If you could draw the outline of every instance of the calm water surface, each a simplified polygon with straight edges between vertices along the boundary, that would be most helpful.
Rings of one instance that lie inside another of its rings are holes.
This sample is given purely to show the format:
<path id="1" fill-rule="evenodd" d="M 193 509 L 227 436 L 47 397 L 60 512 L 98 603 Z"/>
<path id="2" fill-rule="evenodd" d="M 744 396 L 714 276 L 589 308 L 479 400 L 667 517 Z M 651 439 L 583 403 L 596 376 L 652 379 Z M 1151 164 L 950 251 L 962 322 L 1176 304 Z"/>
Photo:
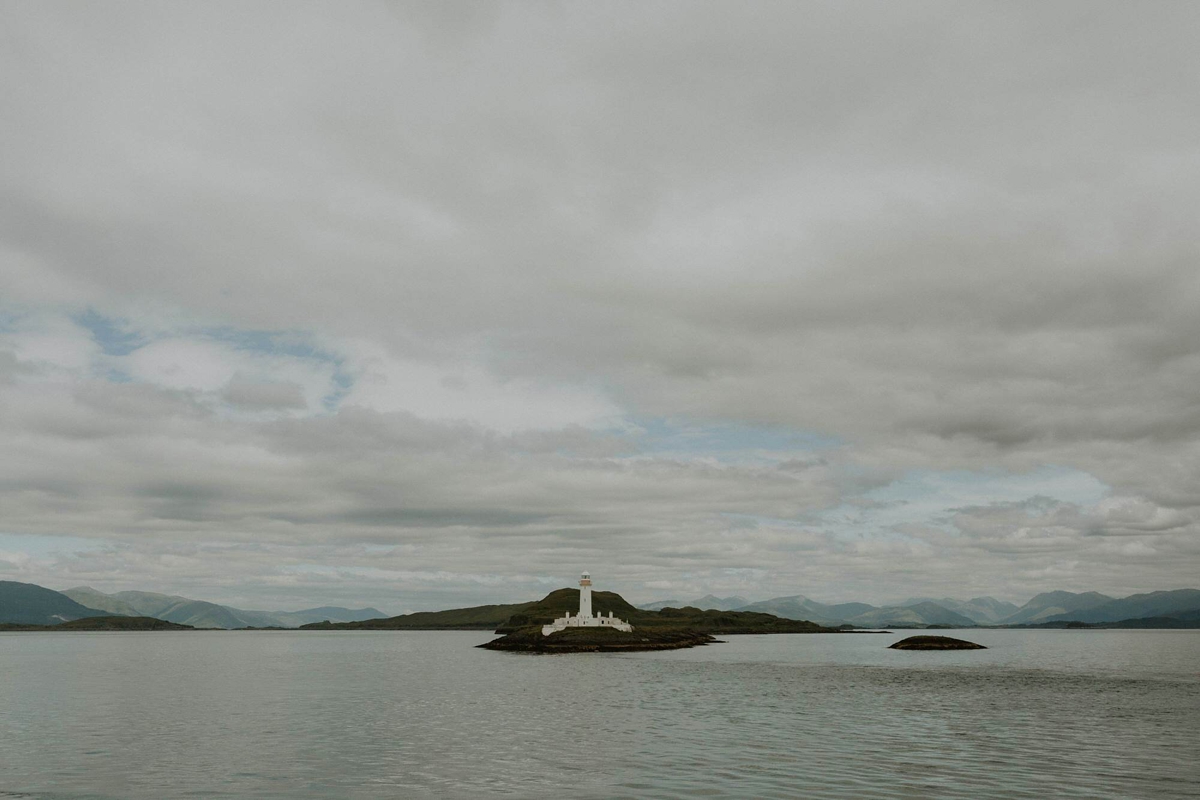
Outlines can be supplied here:
<path id="1" fill-rule="evenodd" d="M 472 649 L 491 634 L 359 632 L 42 633 L 0 634 L 0 798 L 328 797 L 333 798 L 477 797 L 948 798 L 1200 798 L 1200 631 L 970 631 L 957 634 L 989 646 L 987 651 L 922 653 L 886 650 L 900 635 L 731 636 L 726 644 L 675 652 L 595 656 L 529 656 Z"/>

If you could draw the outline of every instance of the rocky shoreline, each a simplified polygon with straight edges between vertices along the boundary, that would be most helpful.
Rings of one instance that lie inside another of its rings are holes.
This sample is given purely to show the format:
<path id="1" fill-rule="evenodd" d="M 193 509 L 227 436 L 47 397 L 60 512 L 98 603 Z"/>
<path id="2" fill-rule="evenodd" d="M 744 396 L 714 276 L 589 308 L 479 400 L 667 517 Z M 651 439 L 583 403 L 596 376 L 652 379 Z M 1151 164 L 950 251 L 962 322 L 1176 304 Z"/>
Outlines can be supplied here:
<path id="1" fill-rule="evenodd" d="M 964 650 L 987 649 L 985 646 L 964 640 L 943 636 L 919 635 L 906 638 L 891 645 L 888 649 L 909 650 Z"/>
<path id="2" fill-rule="evenodd" d="M 564 653 L 631 652 L 681 649 L 721 642 L 710 634 L 689 631 L 634 631 L 630 633 L 604 628 L 570 628 L 545 637 L 538 628 L 524 628 L 478 646 L 484 649 L 543 654 Z"/>

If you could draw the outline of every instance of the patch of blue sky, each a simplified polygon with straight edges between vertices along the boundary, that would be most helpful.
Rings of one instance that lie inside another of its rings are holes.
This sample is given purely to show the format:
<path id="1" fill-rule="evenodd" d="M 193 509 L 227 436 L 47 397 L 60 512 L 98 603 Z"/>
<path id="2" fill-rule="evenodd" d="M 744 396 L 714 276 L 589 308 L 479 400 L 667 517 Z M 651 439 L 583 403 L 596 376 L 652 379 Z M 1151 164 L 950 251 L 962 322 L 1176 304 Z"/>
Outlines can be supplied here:
<path id="1" fill-rule="evenodd" d="M 71 536 L 59 536 L 0 533 L 0 551 L 15 552 L 36 558 L 73 553 L 101 548 L 104 543 L 94 540 Z"/>
<path id="2" fill-rule="evenodd" d="M 329 364 L 333 369 L 331 389 L 321 400 L 322 408 L 329 413 L 335 411 L 354 386 L 354 376 L 348 369 L 343 357 L 316 344 L 309 335 L 296 331 L 262 330 L 245 329 L 231 326 L 206 326 L 195 328 L 184 326 L 173 335 L 203 338 L 229 345 L 235 349 L 269 356 L 286 357 Z M 127 320 L 101 314 L 92 308 L 72 316 L 72 320 L 87 330 L 106 355 L 118 357 L 128 355 L 153 341 L 143 334 L 132 329 Z M 114 383 L 126 383 L 132 380 L 128 374 L 116 368 L 110 368 L 103 377 Z M 0 315 L 0 329 L 18 324 L 19 318 L 16 314 Z"/>
<path id="3" fill-rule="evenodd" d="M 1041 497 L 1042 503 L 1031 503 L 1028 512 L 1032 515 L 1047 504 L 1065 503 L 1087 508 L 1101 501 L 1111 490 L 1088 472 L 1063 467 L 1045 466 L 1026 473 L 1009 473 L 998 471 L 913 471 L 887 485 L 822 511 L 794 519 L 783 519 L 741 514 L 727 514 L 731 527 L 755 526 L 798 529 L 824 534 L 842 542 L 867 538 L 887 540 L 908 540 L 914 538 L 903 530 L 909 526 L 936 528 L 954 534 L 952 519 L 955 512 L 965 508 L 1029 502 Z"/>
<path id="4" fill-rule="evenodd" d="M 131 383 L 135 380 L 128 373 L 120 369 L 111 367 L 106 369 L 102 375 L 103 379 L 111 383 Z"/>
<path id="5" fill-rule="evenodd" d="M 754 461 L 767 463 L 787 459 L 799 453 L 813 453 L 840 447 L 841 440 L 824 434 L 778 426 L 754 425 L 742 423 L 707 422 L 678 418 L 634 418 L 631 422 L 636 428 L 635 436 L 642 454 L 648 455 L 690 458 L 707 457 L 723 461 Z"/>
<path id="6" fill-rule="evenodd" d="M 128 329 L 127 321 L 103 315 L 90 308 L 83 312 L 72 316 L 73 321 L 90 332 L 94 341 L 98 344 L 107 356 L 122 356 L 127 355 L 145 345 L 147 341 L 142 335 Z"/>
<path id="7" fill-rule="evenodd" d="M 279 568 L 280 572 L 289 574 L 308 575 L 315 576 L 319 575 L 326 576 L 336 576 L 343 573 L 346 570 L 329 566 L 314 564 L 299 564 L 295 565 L 286 565 Z"/>
<path id="8" fill-rule="evenodd" d="M 322 407 L 328 412 L 335 411 L 354 385 L 354 377 L 347 367 L 343 357 L 315 344 L 310 337 L 301 332 L 289 331 L 248 330 L 228 326 L 204 327 L 198 332 L 205 337 L 227 344 L 237 349 L 272 356 L 282 356 L 325 363 L 334 367 L 331 381 L 333 389 L 321 399 Z"/>
<path id="9" fill-rule="evenodd" d="M 198 329 L 196 333 L 204 337 L 230 345 L 236 349 L 276 356 L 287 356 L 299 359 L 321 361 L 337 364 L 341 362 L 340 356 L 316 345 L 310 336 L 298 331 L 244 329 L 231 326 L 209 326 Z"/>
<path id="10" fill-rule="evenodd" d="M 888 485 L 868 492 L 864 497 L 868 501 L 885 505 L 902 503 L 908 506 L 929 508 L 936 507 L 949 511 L 967 507 L 1020 502 L 1039 496 L 1084 507 L 1094 505 L 1106 496 L 1110 488 L 1088 473 L 1074 469 L 1049 465 L 1024 473 L 1010 473 L 997 470 L 982 471 L 912 471 Z"/>
<path id="11" fill-rule="evenodd" d="M 264 330 L 245 329 L 232 326 L 204 326 L 197 328 L 183 326 L 175 335 L 200 337 L 227 344 L 236 349 L 269 355 L 325 362 L 340 366 L 343 360 L 340 356 L 315 344 L 310 336 L 296 331 Z M 72 317 L 73 321 L 90 332 L 94 340 L 107 355 L 126 355 L 151 342 L 143 334 L 131 329 L 127 320 L 104 315 L 91 308 Z M 0 316 L 0 325 L 6 321 Z"/>
<path id="12" fill-rule="evenodd" d="M 338 360 L 335 364 L 335 370 L 331 382 L 334 388 L 322 398 L 321 402 L 325 411 L 332 413 L 340 406 L 341 402 L 350 392 L 354 384 L 354 377 L 346 371 L 342 362 Z"/>

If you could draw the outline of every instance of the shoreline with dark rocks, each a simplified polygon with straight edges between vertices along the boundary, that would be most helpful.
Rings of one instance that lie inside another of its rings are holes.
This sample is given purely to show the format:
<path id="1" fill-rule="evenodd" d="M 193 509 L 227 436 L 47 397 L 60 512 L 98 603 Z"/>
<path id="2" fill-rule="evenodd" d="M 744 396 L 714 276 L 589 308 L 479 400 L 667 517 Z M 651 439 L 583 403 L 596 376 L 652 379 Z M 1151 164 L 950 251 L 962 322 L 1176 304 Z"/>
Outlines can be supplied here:
<path id="1" fill-rule="evenodd" d="M 925 651 L 938 650 L 967 650 L 988 649 L 984 646 L 964 640 L 945 636 L 920 635 L 912 636 L 890 645 L 889 649 L 906 650 L 921 650 Z"/>
<path id="2" fill-rule="evenodd" d="M 540 654 L 575 653 L 635 652 L 682 649 L 722 642 L 710 634 L 691 631 L 635 631 L 627 633 L 607 628 L 570 628 L 544 637 L 540 629 L 532 628 L 515 631 L 502 637 L 476 646 L 483 649 Z"/>

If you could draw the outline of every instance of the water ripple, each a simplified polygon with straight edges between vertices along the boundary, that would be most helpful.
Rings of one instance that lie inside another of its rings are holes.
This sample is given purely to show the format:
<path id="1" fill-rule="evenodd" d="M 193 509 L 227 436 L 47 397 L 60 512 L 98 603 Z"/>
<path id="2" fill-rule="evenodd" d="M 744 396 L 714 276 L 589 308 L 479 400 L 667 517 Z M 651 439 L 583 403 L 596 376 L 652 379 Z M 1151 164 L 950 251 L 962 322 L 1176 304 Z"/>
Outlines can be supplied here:
<path id="1" fill-rule="evenodd" d="M 739 798 L 1188 798 L 1200 795 L 1194 748 L 1200 737 L 1200 635 L 1189 632 L 1128 632 L 1123 636 L 988 631 L 990 651 L 908 655 L 886 650 L 887 638 L 860 636 L 731 637 L 731 644 L 674 653 L 534 657 L 475 650 L 486 635 L 453 633 L 43 634 L 0 634 L 0 798 L 322 797 L 353 798 L 506 796 L 518 797 Z"/>

